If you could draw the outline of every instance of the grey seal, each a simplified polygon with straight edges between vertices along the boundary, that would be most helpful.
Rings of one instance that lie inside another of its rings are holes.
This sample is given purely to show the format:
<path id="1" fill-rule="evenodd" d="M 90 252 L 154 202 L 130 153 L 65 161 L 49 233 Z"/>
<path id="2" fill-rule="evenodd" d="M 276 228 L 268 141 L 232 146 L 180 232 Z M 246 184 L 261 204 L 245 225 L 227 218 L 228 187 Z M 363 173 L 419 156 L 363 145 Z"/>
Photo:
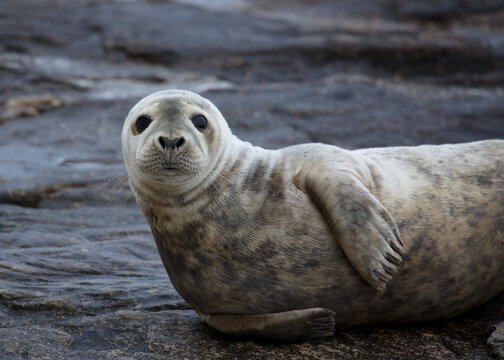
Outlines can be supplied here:
<path id="1" fill-rule="evenodd" d="M 122 135 L 123 153 L 131 187 L 151 229 L 164 265 L 174 287 L 210 326 L 231 335 L 293 341 L 331 336 L 335 330 L 352 326 L 421 321 L 450 317 L 483 303 L 504 290 L 504 140 L 492 140 L 452 145 L 376 148 L 349 151 L 335 146 L 320 144 L 304 144 L 276 150 L 266 150 L 242 141 L 233 135 L 221 113 L 210 101 L 192 92 L 171 90 L 154 93 L 137 103 L 126 118 Z"/>

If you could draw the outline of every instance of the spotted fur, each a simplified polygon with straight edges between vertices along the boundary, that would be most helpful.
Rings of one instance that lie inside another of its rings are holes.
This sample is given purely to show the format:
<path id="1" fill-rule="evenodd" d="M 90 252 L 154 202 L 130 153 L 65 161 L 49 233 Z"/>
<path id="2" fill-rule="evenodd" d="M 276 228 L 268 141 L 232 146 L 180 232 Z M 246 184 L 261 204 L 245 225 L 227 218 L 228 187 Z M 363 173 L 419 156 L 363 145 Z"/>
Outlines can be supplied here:
<path id="1" fill-rule="evenodd" d="M 270 151 L 242 142 L 232 134 L 218 109 L 208 100 L 187 91 L 167 91 L 151 95 L 139 102 L 128 115 L 123 131 L 123 151 L 132 189 L 153 233 L 161 258 L 175 288 L 212 326 L 230 334 L 285 339 L 313 338 L 308 334 L 331 335 L 335 328 L 383 323 L 422 321 L 453 316 L 488 300 L 504 289 L 504 141 L 495 140 L 453 145 L 384 148 L 349 151 L 329 145 L 308 144 Z M 175 159 L 158 147 L 155 140 L 160 136 L 184 136 L 186 141 Z M 141 114 L 148 114 L 154 120 L 142 134 L 134 134 L 131 123 Z M 202 112 L 209 121 L 208 131 L 200 132 L 191 125 L 190 116 Z M 167 163 L 178 170 L 164 171 Z"/>

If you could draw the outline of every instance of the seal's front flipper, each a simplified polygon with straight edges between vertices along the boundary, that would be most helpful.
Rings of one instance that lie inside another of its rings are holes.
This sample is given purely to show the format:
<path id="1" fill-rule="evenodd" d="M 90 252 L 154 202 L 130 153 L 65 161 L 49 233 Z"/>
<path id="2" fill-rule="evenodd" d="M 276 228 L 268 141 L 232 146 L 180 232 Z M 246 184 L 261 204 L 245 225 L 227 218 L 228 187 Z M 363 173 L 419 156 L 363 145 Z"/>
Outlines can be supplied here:
<path id="1" fill-rule="evenodd" d="M 335 327 L 334 312 L 323 308 L 311 308 L 309 309 L 295 310 L 277 313 L 247 315 L 229 314 L 200 315 L 210 326 L 226 334 L 241 337 L 282 341 L 300 341 L 309 340 L 326 337 L 334 335 Z"/>
<path id="2" fill-rule="evenodd" d="M 310 197 L 316 202 L 335 237 L 351 264 L 364 279 L 376 289 L 382 291 L 391 279 L 402 261 L 402 256 L 404 252 L 403 245 L 399 237 L 399 231 L 392 217 L 387 210 L 353 173 L 349 171 L 338 171 L 320 164 L 312 167 L 304 174 L 305 188 Z"/>

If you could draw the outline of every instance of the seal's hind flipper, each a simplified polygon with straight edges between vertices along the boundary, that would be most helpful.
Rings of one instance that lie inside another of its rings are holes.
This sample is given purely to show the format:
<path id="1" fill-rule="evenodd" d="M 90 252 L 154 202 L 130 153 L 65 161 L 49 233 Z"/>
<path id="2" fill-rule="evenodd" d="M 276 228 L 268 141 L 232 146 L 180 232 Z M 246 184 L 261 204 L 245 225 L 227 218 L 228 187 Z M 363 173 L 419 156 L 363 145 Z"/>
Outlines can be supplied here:
<path id="1" fill-rule="evenodd" d="M 217 314 L 211 315 L 199 314 L 212 327 L 226 334 L 241 337 L 280 341 L 300 341 L 316 339 L 334 335 L 335 327 L 334 312 L 323 308 L 308 308 L 310 309 L 295 310 L 277 313 L 245 315 L 233 314 Z"/>
<path id="2" fill-rule="evenodd" d="M 391 279 L 402 262 L 403 246 L 399 236 L 399 232 L 394 220 L 387 210 L 351 171 L 338 171 L 322 164 L 311 165 L 309 170 L 304 174 L 304 186 L 306 191 L 318 206 L 342 249 L 355 270 L 370 284 L 376 289 L 382 291 Z"/>

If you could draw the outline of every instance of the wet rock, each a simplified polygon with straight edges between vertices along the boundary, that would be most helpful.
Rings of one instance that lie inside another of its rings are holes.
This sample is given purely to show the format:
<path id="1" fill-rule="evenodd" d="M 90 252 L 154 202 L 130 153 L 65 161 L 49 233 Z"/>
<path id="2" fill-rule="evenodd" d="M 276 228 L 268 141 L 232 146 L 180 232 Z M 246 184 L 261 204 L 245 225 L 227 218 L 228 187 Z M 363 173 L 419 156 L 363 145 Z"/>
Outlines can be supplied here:
<path id="1" fill-rule="evenodd" d="M 487 0 L 483 1 L 465 0 L 460 0 L 456 1 L 452 0 L 433 1 L 427 0 L 416 0 L 412 1 L 396 1 L 398 15 L 402 17 L 425 21 L 448 21 L 458 17 L 462 17 L 476 13 L 483 14 L 498 12 L 504 10 L 504 3 L 500 0 Z"/>
<path id="2" fill-rule="evenodd" d="M 51 359 L 64 359 L 63 351 L 68 349 L 74 340 L 72 336 L 65 332 L 54 328 L 50 326 L 28 326 L 23 328 L 0 328 L 0 336 L 3 340 L 0 344 L 0 352 L 5 355 L 6 359 L 12 358 L 13 359 L 22 356 L 26 358 Z"/>
<path id="3" fill-rule="evenodd" d="M 491 353 L 495 355 L 500 359 L 504 359 L 504 323 L 500 323 L 500 324 L 495 325 L 495 329 L 489 338 L 487 342 L 490 349 Z"/>

